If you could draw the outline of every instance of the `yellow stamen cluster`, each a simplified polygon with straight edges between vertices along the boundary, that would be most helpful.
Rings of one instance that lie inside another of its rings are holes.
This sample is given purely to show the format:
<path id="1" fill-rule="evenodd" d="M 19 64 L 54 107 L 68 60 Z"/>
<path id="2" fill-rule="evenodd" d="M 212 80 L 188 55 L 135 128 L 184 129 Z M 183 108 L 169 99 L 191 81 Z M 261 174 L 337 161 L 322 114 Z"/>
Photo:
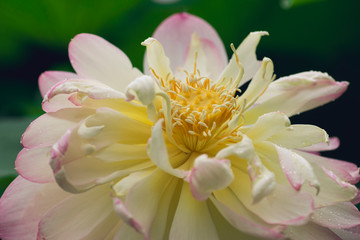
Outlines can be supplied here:
<path id="1" fill-rule="evenodd" d="M 236 128 L 229 127 L 229 122 L 235 117 L 241 116 L 242 107 L 237 105 L 235 95 L 236 89 L 228 90 L 225 86 L 213 84 L 209 78 L 201 78 L 198 70 L 195 71 L 196 64 L 194 67 L 194 73 L 190 74 L 186 72 L 187 76 L 186 81 L 181 81 L 175 78 L 165 81 L 161 81 L 161 88 L 170 97 L 171 111 L 171 133 L 173 141 L 179 146 L 189 152 L 201 152 L 223 142 L 235 141 L 237 137 L 235 130 L 239 127 L 238 123 Z"/>

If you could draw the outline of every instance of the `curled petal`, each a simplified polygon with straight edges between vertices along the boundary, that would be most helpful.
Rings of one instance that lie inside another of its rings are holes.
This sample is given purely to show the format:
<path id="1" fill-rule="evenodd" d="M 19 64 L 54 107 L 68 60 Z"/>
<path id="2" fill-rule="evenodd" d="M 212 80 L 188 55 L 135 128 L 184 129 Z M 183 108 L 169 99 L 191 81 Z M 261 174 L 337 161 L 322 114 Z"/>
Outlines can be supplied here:
<path id="1" fill-rule="evenodd" d="M 258 141 L 266 140 L 267 139 L 278 132 L 279 131 L 284 129 L 290 126 L 290 121 L 286 115 L 280 112 L 271 112 L 273 113 L 269 113 L 265 114 L 258 118 L 257 122 L 247 131 L 246 130 L 246 135 L 252 139 Z"/>
<path id="2" fill-rule="evenodd" d="M 279 156 L 281 166 L 286 176 L 293 188 L 298 192 L 305 181 L 309 181 L 309 184 L 317 189 L 317 194 L 320 190 L 320 185 L 314 173 L 313 169 L 307 160 L 301 156 L 290 150 L 277 146 L 275 146 Z"/>
<path id="3" fill-rule="evenodd" d="M 133 228 L 138 232 L 144 235 L 145 235 L 144 231 L 141 225 L 134 219 L 132 215 L 122 202 L 121 200 L 115 197 L 114 197 L 113 201 L 114 209 L 118 216 L 127 224 Z M 145 238 L 148 239 L 148 238 L 149 237 Z"/>
<path id="4" fill-rule="evenodd" d="M 149 76 L 144 75 L 144 76 L 139 77 L 130 83 L 127 87 L 125 91 L 125 94 L 127 98 L 127 101 L 130 101 L 136 98 L 142 103 L 145 105 L 150 105 L 153 101 L 155 97 L 155 84 L 152 78 Z"/>
<path id="5" fill-rule="evenodd" d="M 56 95 L 63 94 L 79 93 L 85 95 L 79 100 L 83 100 L 85 96 L 89 96 L 90 98 L 97 99 L 108 99 L 110 98 L 115 99 L 119 98 L 121 99 L 125 99 L 125 95 L 122 93 L 108 86 L 96 81 L 79 79 L 73 79 L 71 80 L 67 80 L 60 82 L 51 88 L 47 93 L 44 98 L 44 102 L 51 100 L 51 98 L 55 97 Z"/>
<path id="6" fill-rule="evenodd" d="M 243 139 L 239 142 L 231 145 L 225 148 L 224 148 L 217 153 L 215 157 L 218 158 L 225 158 L 229 156 L 234 155 L 240 158 L 245 159 L 249 161 L 253 160 L 255 156 L 255 151 L 254 147 L 250 138 L 245 135 L 242 135 Z"/>
<path id="7" fill-rule="evenodd" d="M 262 62 L 261 66 L 256 73 L 253 78 L 246 90 L 237 100 L 237 103 L 241 104 L 245 101 L 246 105 L 245 106 L 246 109 L 253 105 L 253 104 L 264 92 L 273 79 L 273 75 L 274 67 L 273 63 L 270 59 L 265 57 Z"/>
<path id="8" fill-rule="evenodd" d="M 162 127 L 163 120 L 161 119 L 153 126 L 152 130 L 151 139 L 149 140 L 148 147 L 148 154 L 150 158 L 154 163 L 156 165 L 161 169 L 168 173 L 177 177 L 181 178 L 185 177 L 185 172 L 181 170 L 172 168 L 174 167 L 169 163 L 169 158 L 165 143 Z"/>
<path id="9" fill-rule="evenodd" d="M 58 71 L 47 71 L 43 73 L 42 73 L 39 78 L 39 86 L 40 92 L 43 97 L 46 95 L 47 91 L 51 89 L 52 87 L 53 86 L 59 82 L 69 79 L 75 79 L 80 78 L 79 76 L 74 73 L 70 72 Z"/>
<path id="10" fill-rule="evenodd" d="M 153 38 L 148 38 L 141 44 L 145 46 L 146 46 L 146 51 L 147 63 L 149 69 L 147 69 L 144 71 L 150 73 L 156 78 L 160 80 L 166 81 L 168 77 L 172 77 L 172 72 L 170 68 L 170 62 L 166 55 L 165 54 L 164 50 L 160 42 Z"/>
<path id="11" fill-rule="evenodd" d="M 194 167 L 188 174 L 188 180 L 190 184 L 190 189 L 193 195 L 197 200 L 201 201 L 205 201 L 210 196 L 213 191 L 222 189 L 226 187 L 233 181 L 234 177 L 233 173 L 231 169 L 230 161 L 226 159 L 219 159 L 209 158 L 204 154 L 196 158 L 194 163 Z"/>
<path id="12" fill-rule="evenodd" d="M 265 197 L 269 195 L 274 191 L 276 183 L 274 173 L 270 171 L 262 164 L 260 159 L 256 156 L 253 161 L 249 162 L 248 171 L 252 185 L 252 194 L 253 202 L 254 204 L 258 202 Z"/>

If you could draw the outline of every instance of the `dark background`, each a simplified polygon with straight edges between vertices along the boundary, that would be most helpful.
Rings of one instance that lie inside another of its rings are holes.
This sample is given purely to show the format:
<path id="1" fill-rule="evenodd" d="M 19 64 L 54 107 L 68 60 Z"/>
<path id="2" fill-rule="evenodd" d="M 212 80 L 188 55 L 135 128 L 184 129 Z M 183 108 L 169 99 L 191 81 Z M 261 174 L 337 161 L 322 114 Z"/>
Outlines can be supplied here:
<path id="1" fill-rule="evenodd" d="M 136 67 L 142 69 L 144 47 L 139 44 L 152 34 L 158 24 L 173 13 L 185 11 L 200 16 L 213 25 L 223 40 L 229 56 L 231 52 L 230 43 L 237 45 L 252 31 L 265 30 L 271 35 L 262 39 L 257 52 L 260 60 L 264 55 L 272 59 L 275 65 L 275 73 L 279 77 L 303 71 L 314 70 L 327 72 L 337 80 L 351 82 L 348 91 L 339 99 L 324 106 L 291 118 L 293 123 L 313 124 L 325 129 L 330 136 L 338 136 L 341 141 L 340 149 L 324 154 L 331 157 L 345 160 L 360 164 L 357 151 L 359 147 L 357 138 L 360 133 L 358 116 L 360 87 L 359 82 L 360 62 L 359 58 L 360 50 L 359 42 L 360 32 L 360 0 L 294 0 L 290 1 L 272 0 L 235 0 L 221 1 L 201 0 L 157 1 L 163 3 L 147 0 L 119 0 L 115 1 L 77 0 L 0 0 L 0 77 L 1 83 L 0 106 L 0 192 L 16 174 L 13 169 L 16 156 L 21 147 L 19 143 L 21 135 L 30 121 L 42 114 L 41 99 L 37 84 L 38 76 L 46 70 L 65 70 L 72 71 L 67 54 L 67 44 L 76 34 L 84 32 L 98 34 L 124 51 Z"/>

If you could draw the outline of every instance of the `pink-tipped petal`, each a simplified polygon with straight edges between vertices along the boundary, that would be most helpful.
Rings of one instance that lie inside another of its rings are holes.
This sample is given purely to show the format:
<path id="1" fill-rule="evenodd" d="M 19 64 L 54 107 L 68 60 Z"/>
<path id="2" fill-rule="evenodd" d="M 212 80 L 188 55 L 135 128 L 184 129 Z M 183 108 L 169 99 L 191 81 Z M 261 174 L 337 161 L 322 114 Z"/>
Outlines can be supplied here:
<path id="1" fill-rule="evenodd" d="M 56 112 L 48 113 L 41 116 L 32 122 L 28 127 L 22 137 L 21 142 L 25 148 L 44 147 L 53 145 L 64 133 L 68 129 L 73 127 L 80 121 L 90 115 L 96 111 L 89 109 L 63 109 Z"/>
<path id="2" fill-rule="evenodd" d="M 344 161 L 325 157 L 301 151 L 302 152 L 298 151 L 298 153 L 304 156 L 310 163 L 315 164 L 318 166 L 323 167 L 331 171 L 338 177 L 344 181 L 345 181 L 351 184 L 355 184 L 359 182 L 360 178 L 359 169 L 354 163 Z"/>
<path id="3" fill-rule="evenodd" d="M 164 49 L 166 56 L 168 56 L 170 60 L 171 68 L 174 71 L 184 65 L 188 52 L 192 35 L 196 33 L 202 43 L 205 54 L 210 61 L 208 64 L 213 66 L 214 75 L 218 75 L 220 70 L 226 66 L 227 62 L 227 55 L 222 41 L 214 28 L 201 18 L 195 16 L 184 12 L 185 13 L 178 13 L 171 16 L 163 21 L 154 32 L 153 37 L 161 43 Z M 144 66 L 145 66 L 144 70 L 148 72 L 146 61 L 145 59 Z"/>
<path id="4" fill-rule="evenodd" d="M 309 152 L 313 152 L 328 151 L 334 150 L 338 148 L 340 144 L 340 142 L 338 138 L 336 137 L 331 137 L 329 140 L 329 142 L 325 142 L 314 144 L 308 147 L 301 148 L 300 150 Z"/>
<path id="5" fill-rule="evenodd" d="M 228 189 L 223 191 L 219 191 L 215 193 L 216 198 L 214 197 L 210 197 L 211 201 L 226 220 L 237 229 L 249 235 L 258 237 L 262 239 L 283 239 L 284 237 L 276 227 L 276 225 L 270 225 L 262 221 L 247 210 L 237 198 Z"/>
<path id="6" fill-rule="evenodd" d="M 249 124 L 256 121 L 257 118 L 267 112 L 281 111 L 288 115 L 289 117 L 325 104 L 334 100 L 343 94 L 346 90 L 348 86 L 348 82 L 337 82 L 331 77 L 325 73 L 311 71 L 283 77 L 271 83 L 266 91 L 260 97 L 253 107 L 246 112 L 244 117 Z"/>
<path id="7" fill-rule="evenodd" d="M 53 86 L 59 82 L 69 79 L 76 79 L 80 77 L 74 73 L 70 72 L 60 71 L 47 71 L 43 73 L 42 73 L 39 78 L 39 87 L 41 95 L 44 97 L 45 95 L 52 87 Z"/>
<path id="8" fill-rule="evenodd" d="M 10 184 L 2 196 L 0 202 L 0 238 L 6 240 L 23 240 L 36 239 L 38 230 L 38 224 L 44 214 L 52 208 L 56 204 L 66 198 L 69 194 L 60 189 L 55 183 L 40 184 L 31 182 L 26 180 L 20 176 L 19 176 Z"/>
<path id="9" fill-rule="evenodd" d="M 331 230 L 337 234 L 341 239 L 345 240 L 356 240 L 360 239 L 360 225 L 350 228 L 340 229 L 331 228 Z"/>
<path id="10" fill-rule="evenodd" d="M 73 67 L 79 76 L 90 79 L 95 79 L 119 91 L 124 92 L 125 88 L 131 81 L 140 76 L 140 72 L 136 69 L 133 69 L 131 62 L 125 54 L 119 49 L 102 38 L 91 34 L 79 34 L 69 43 L 69 55 L 71 63 Z"/>
<path id="11" fill-rule="evenodd" d="M 123 93 L 116 90 L 100 82 L 96 81 L 81 79 L 72 79 L 70 80 L 66 80 L 58 83 L 51 88 L 44 97 L 44 102 L 49 101 L 54 97 L 61 94 L 68 94 L 79 93 L 90 97 L 94 99 L 115 99 L 119 98 L 121 99 L 125 99 L 125 95 Z M 81 100 L 85 98 L 85 96 L 81 96 Z"/>
<path id="12" fill-rule="evenodd" d="M 51 169 L 48 163 L 49 159 L 50 147 L 45 147 L 43 148 L 36 148 L 28 149 L 24 148 L 18 155 L 15 164 L 15 168 L 18 173 L 24 178 L 32 182 L 41 183 L 54 182 L 54 177 Z"/>
<path id="13" fill-rule="evenodd" d="M 360 225 L 360 214 L 358 209 L 351 203 L 347 202 L 342 202 L 344 203 L 339 203 L 335 205 L 329 206 L 322 208 L 316 209 L 312 217 L 312 221 L 322 226 L 330 228 L 340 229 L 347 228 L 351 228 Z"/>
<path id="14" fill-rule="evenodd" d="M 40 239 L 45 239 L 49 240 L 58 239 L 83 239 L 113 212 L 112 200 L 109 194 L 109 186 L 105 185 L 82 194 L 71 195 L 55 206 L 43 216 L 39 224 L 39 235 Z M 108 233 L 103 231 L 103 235 L 100 239 L 103 239 Z"/>
<path id="15" fill-rule="evenodd" d="M 333 232 L 327 228 L 316 224 L 312 222 L 308 222 L 308 223 L 301 226 L 290 226 L 285 230 L 285 234 L 289 239 L 296 240 L 318 240 L 322 239 L 331 240 L 346 240 L 344 239 L 350 240 L 347 238 L 341 238 Z"/>

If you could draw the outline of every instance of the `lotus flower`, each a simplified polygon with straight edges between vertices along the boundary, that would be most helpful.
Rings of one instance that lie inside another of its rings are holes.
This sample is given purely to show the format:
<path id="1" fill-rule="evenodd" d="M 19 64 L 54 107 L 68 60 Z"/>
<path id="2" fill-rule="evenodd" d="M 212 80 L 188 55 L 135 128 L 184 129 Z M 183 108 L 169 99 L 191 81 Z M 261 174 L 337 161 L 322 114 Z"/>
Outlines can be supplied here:
<path id="1" fill-rule="evenodd" d="M 262 239 L 358 239 L 360 235 L 360 215 L 355 205 L 359 200 L 359 190 L 354 186 L 359 180 L 359 170 L 354 164 L 320 156 L 319 152 L 338 148 L 338 138 L 329 138 L 325 131 L 313 125 L 291 124 L 289 119 L 292 115 L 309 110 L 336 99 L 347 89 L 348 82 L 337 82 L 325 73 L 309 71 L 274 80 L 272 61 L 267 57 L 258 62 L 255 51 L 260 39 L 267 32 L 254 32 L 249 34 L 236 50 L 232 44 L 233 55 L 229 62 L 222 42 L 214 29 L 202 19 L 184 12 L 170 16 L 158 27 L 153 36 L 142 43 L 146 48 L 144 74 L 135 68 L 124 53 L 100 37 L 89 34 L 78 34 L 69 45 L 70 61 L 76 73 L 53 71 L 44 72 L 39 79 L 45 113 L 30 125 L 22 137 L 23 150 L 18 155 L 15 165 L 19 175 L 6 190 L 0 201 L 0 236 L 3 240 L 42 239 L 171 239 L 175 240 Z M 240 92 L 239 87 L 250 81 L 246 91 Z"/>

